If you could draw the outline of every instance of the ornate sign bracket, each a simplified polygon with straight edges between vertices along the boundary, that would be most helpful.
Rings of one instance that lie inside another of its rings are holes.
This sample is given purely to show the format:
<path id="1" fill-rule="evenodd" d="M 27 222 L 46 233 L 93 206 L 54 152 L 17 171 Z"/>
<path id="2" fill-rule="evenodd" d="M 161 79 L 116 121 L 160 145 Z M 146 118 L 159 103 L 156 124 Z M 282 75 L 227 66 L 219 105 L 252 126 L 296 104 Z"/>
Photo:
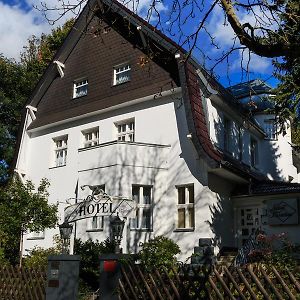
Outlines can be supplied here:
<path id="1" fill-rule="evenodd" d="M 83 219 L 90 218 L 96 216 L 110 216 L 116 213 L 124 218 L 131 217 L 135 213 L 136 207 L 136 203 L 132 199 L 120 196 L 110 196 L 97 186 L 92 186 L 86 185 L 81 187 L 81 189 L 88 187 L 92 190 L 92 194 L 87 196 L 85 199 L 75 199 L 75 204 L 66 207 L 64 213 L 64 221 L 68 223 L 74 222 Z"/>

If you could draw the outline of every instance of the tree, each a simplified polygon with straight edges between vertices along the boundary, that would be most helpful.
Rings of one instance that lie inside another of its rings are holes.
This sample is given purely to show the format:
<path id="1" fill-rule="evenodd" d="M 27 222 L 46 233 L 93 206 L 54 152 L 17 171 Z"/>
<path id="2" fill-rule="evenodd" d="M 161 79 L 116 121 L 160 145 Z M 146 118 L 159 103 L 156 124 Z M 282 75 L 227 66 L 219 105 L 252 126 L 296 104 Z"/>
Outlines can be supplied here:
<path id="1" fill-rule="evenodd" d="M 7 59 L 0 55 L 0 182 L 6 181 L 8 177 L 7 172 L 8 172 L 8 168 L 13 158 L 18 128 L 21 120 L 21 112 L 29 93 L 28 84 L 25 71 L 22 65 Z"/>
<path id="2" fill-rule="evenodd" d="M 221 63 L 226 62 L 229 66 L 231 58 L 236 59 L 235 52 L 241 53 L 242 79 L 244 71 L 248 73 L 253 53 L 261 57 L 274 58 L 275 75 L 280 81 L 280 85 L 276 91 L 278 95 L 275 99 L 277 112 L 281 126 L 287 116 L 299 115 L 298 109 L 299 97 L 299 61 L 300 53 L 299 49 L 300 43 L 299 39 L 300 33 L 300 0 L 212 0 L 208 1 L 200 0 L 191 0 L 185 1 L 175 0 L 163 1 L 153 0 L 149 1 L 129 0 L 121 0 L 121 2 L 135 12 L 143 14 L 145 19 L 174 39 L 188 51 L 188 57 L 194 49 L 201 55 L 201 60 L 211 72 Z M 220 55 L 216 57 L 210 55 L 216 51 L 208 51 L 201 42 L 208 38 L 210 44 L 217 49 L 224 48 L 216 40 L 213 30 L 209 24 L 213 14 L 220 8 L 222 9 L 224 26 L 228 25 L 232 28 L 234 35 L 231 46 L 219 51 Z M 57 10 L 59 14 L 53 19 L 48 18 L 49 23 L 54 23 L 70 12 L 79 12 L 87 0 L 78 0 L 72 3 L 68 1 L 62 0 L 54 7 L 50 7 L 44 2 L 38 8 L 47 16 L 50 11 Z M 100 15 L 103 11 L 103 5 L 99 5 Z"/>
<path id="3" fill-rule="evenodd" d="M 28 40 L 28 44 L 24 47 L 24 51 L 21 55 L 21 62 L 19 63 L 13 60 L 10 60 L 0 55 L 0 183 L 8 181 L 8 171 L 13 159 L 18 131 L 21 121 L 21 113 L 33 89 L 65 38 L 73 24 L 74 20 L 72 18 L 62 26 L 52 30 L 51 34 L 48 35 L 42 34 L 40 38 L 33 36 Z"/>
<path id="4" fill-rule="evenodd" d="M 18 255 L 17 256 L 18 243 L 23 244 L 23 237 L 24 233 L 42 231 L 46 228 L 54 228 L 58 222 L 57 211 L 57 205 L 48 204 L 48 195 L 47 188 L 49 187 L 49 183 L 46 179 L 42 179 L 36 192 L 32 182 L 28 181 L 24 184 L 16 178 L 14 178 L 4 187 L 0 188 L 0 232 L 5 233 L 6 240 L 1 247 L 4 248 L 5 255 L 12 263 L 16 263 Z M 22 252 L 21 246 L 20 251 Z"/>

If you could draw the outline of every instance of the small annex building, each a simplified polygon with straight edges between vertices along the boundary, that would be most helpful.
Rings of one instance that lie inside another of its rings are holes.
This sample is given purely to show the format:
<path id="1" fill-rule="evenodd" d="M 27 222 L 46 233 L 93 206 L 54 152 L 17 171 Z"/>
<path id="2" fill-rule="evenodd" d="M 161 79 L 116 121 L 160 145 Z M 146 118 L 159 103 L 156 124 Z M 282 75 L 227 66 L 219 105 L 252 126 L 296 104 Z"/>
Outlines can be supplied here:
<path id="1" fill-rule="evenodd" d="M 297 182 L 297 168 L 293 165 L 290 128 L 287 123 L 285 136 L 277 132 L 274 114 L 264 112 L 260 100 L 269 105 L 270 89 L 258 80 L 226 89 L 207 73 L 204 68 L 191 57 L 186 60 L 185 51 L 163 34 L 115 0 L 89 0 L 60 49 L 37 85 L 26 107 L 14 170 L 22 180 L 32 180 L 36 185 L 44 176 L 51 182 L 49 202 L 59 204 L 60 219 L 63 223 L 65 207 L 87 197 L 93 188 L 100 188 L 110 195 L 134 199 L 137 208 L 134 216 L 126 219 L 122 243 L 123 252 L 137 252 L 140 243 L 158 235 L 164 235 L 174 240 L 180 247 L 185 258 L 191 255 L 200 238 L 212 237 L 216 248 L 229 247 L 240 247 L 257 228 L 269 234 L 287 232 L 293 242 L 300 242 L 299 207 L 300 186 Z M 109 221 L 107 217 L 95 215 L 91 218 L 76 221 L 75 238 L 103 241 L 109 235 Z M 57 228 L 38 233 L 32 232 L 25 235 L 23 249 L 30 249 L 35 246 L 48 247 L 52 245 L 54 235 L 59 233 Z"/>

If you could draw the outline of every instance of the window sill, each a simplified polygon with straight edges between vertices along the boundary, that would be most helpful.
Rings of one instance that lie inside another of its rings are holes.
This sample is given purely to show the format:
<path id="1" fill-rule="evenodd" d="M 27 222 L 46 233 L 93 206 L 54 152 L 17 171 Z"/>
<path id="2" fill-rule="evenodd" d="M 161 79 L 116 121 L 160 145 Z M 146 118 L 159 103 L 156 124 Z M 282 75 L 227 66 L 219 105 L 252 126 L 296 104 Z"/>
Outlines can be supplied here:
<path id="1" fill-rule="evenodd" d="M 44 237 L 28 237 L 27 240 L 43 240 L 46 238 Z"/>
<path id="2" fill-rule="evenodd" d="M 141 228 L 130 228 L 130 231 L 134 231 L 145 232 L 153 232 L 153 231 L 152 227 L 151 229 Z"/>
<path id="3" fill-rule="evenodd" d="M 76 97 L 72 97 L 71 100 L 75 100 L 80 99 L 87 96 L 89 94 L 87 94 L 80 96 Z"/>
<path id="4" fill-rule="evenodd" d="M 103 232 L 103 229 L 87 229 L 86 232 Z"/>
<path id="5" fill-rule="evenodd" d="M 194 228 L 178 228 L 173 231 L 174 232 L 192 232 L 196 229 Z"/>
<path id="6" fill-rule="evenodd" d="M 49 167 L 49 169 L 55 169 L 59 168 L 64 167 L 67 165 L 65 164 L 60 166 Z"/>
<path id="7" fill-rule="evenodd" d="M 120 86 L 124 84 L 128 83 L 132 80 L 130 80 L 120 83 L 114 84 L 113 83 L 111 87 L 115 87 Z"/>

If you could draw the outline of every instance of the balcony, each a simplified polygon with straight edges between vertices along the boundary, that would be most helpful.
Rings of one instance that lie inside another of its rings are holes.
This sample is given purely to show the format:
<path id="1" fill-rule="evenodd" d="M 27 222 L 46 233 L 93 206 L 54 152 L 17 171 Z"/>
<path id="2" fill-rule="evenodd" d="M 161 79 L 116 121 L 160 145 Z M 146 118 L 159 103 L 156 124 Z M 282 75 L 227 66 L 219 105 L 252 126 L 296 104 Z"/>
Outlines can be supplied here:
<path id="1" fill-rule="evenodd" d="M 113 141 L 111 142 L 105 143 L 86 148 L 81 148 L 78 150 L 79 156 L 79 165 L 78 170 L 79 172 L 96 169 L 115 166 L 132 166 L 150 168 L 168 169 L 168 156 L 171 146 L 169 145 L 164 145 L 144 143 L 135 142 Z"/>

